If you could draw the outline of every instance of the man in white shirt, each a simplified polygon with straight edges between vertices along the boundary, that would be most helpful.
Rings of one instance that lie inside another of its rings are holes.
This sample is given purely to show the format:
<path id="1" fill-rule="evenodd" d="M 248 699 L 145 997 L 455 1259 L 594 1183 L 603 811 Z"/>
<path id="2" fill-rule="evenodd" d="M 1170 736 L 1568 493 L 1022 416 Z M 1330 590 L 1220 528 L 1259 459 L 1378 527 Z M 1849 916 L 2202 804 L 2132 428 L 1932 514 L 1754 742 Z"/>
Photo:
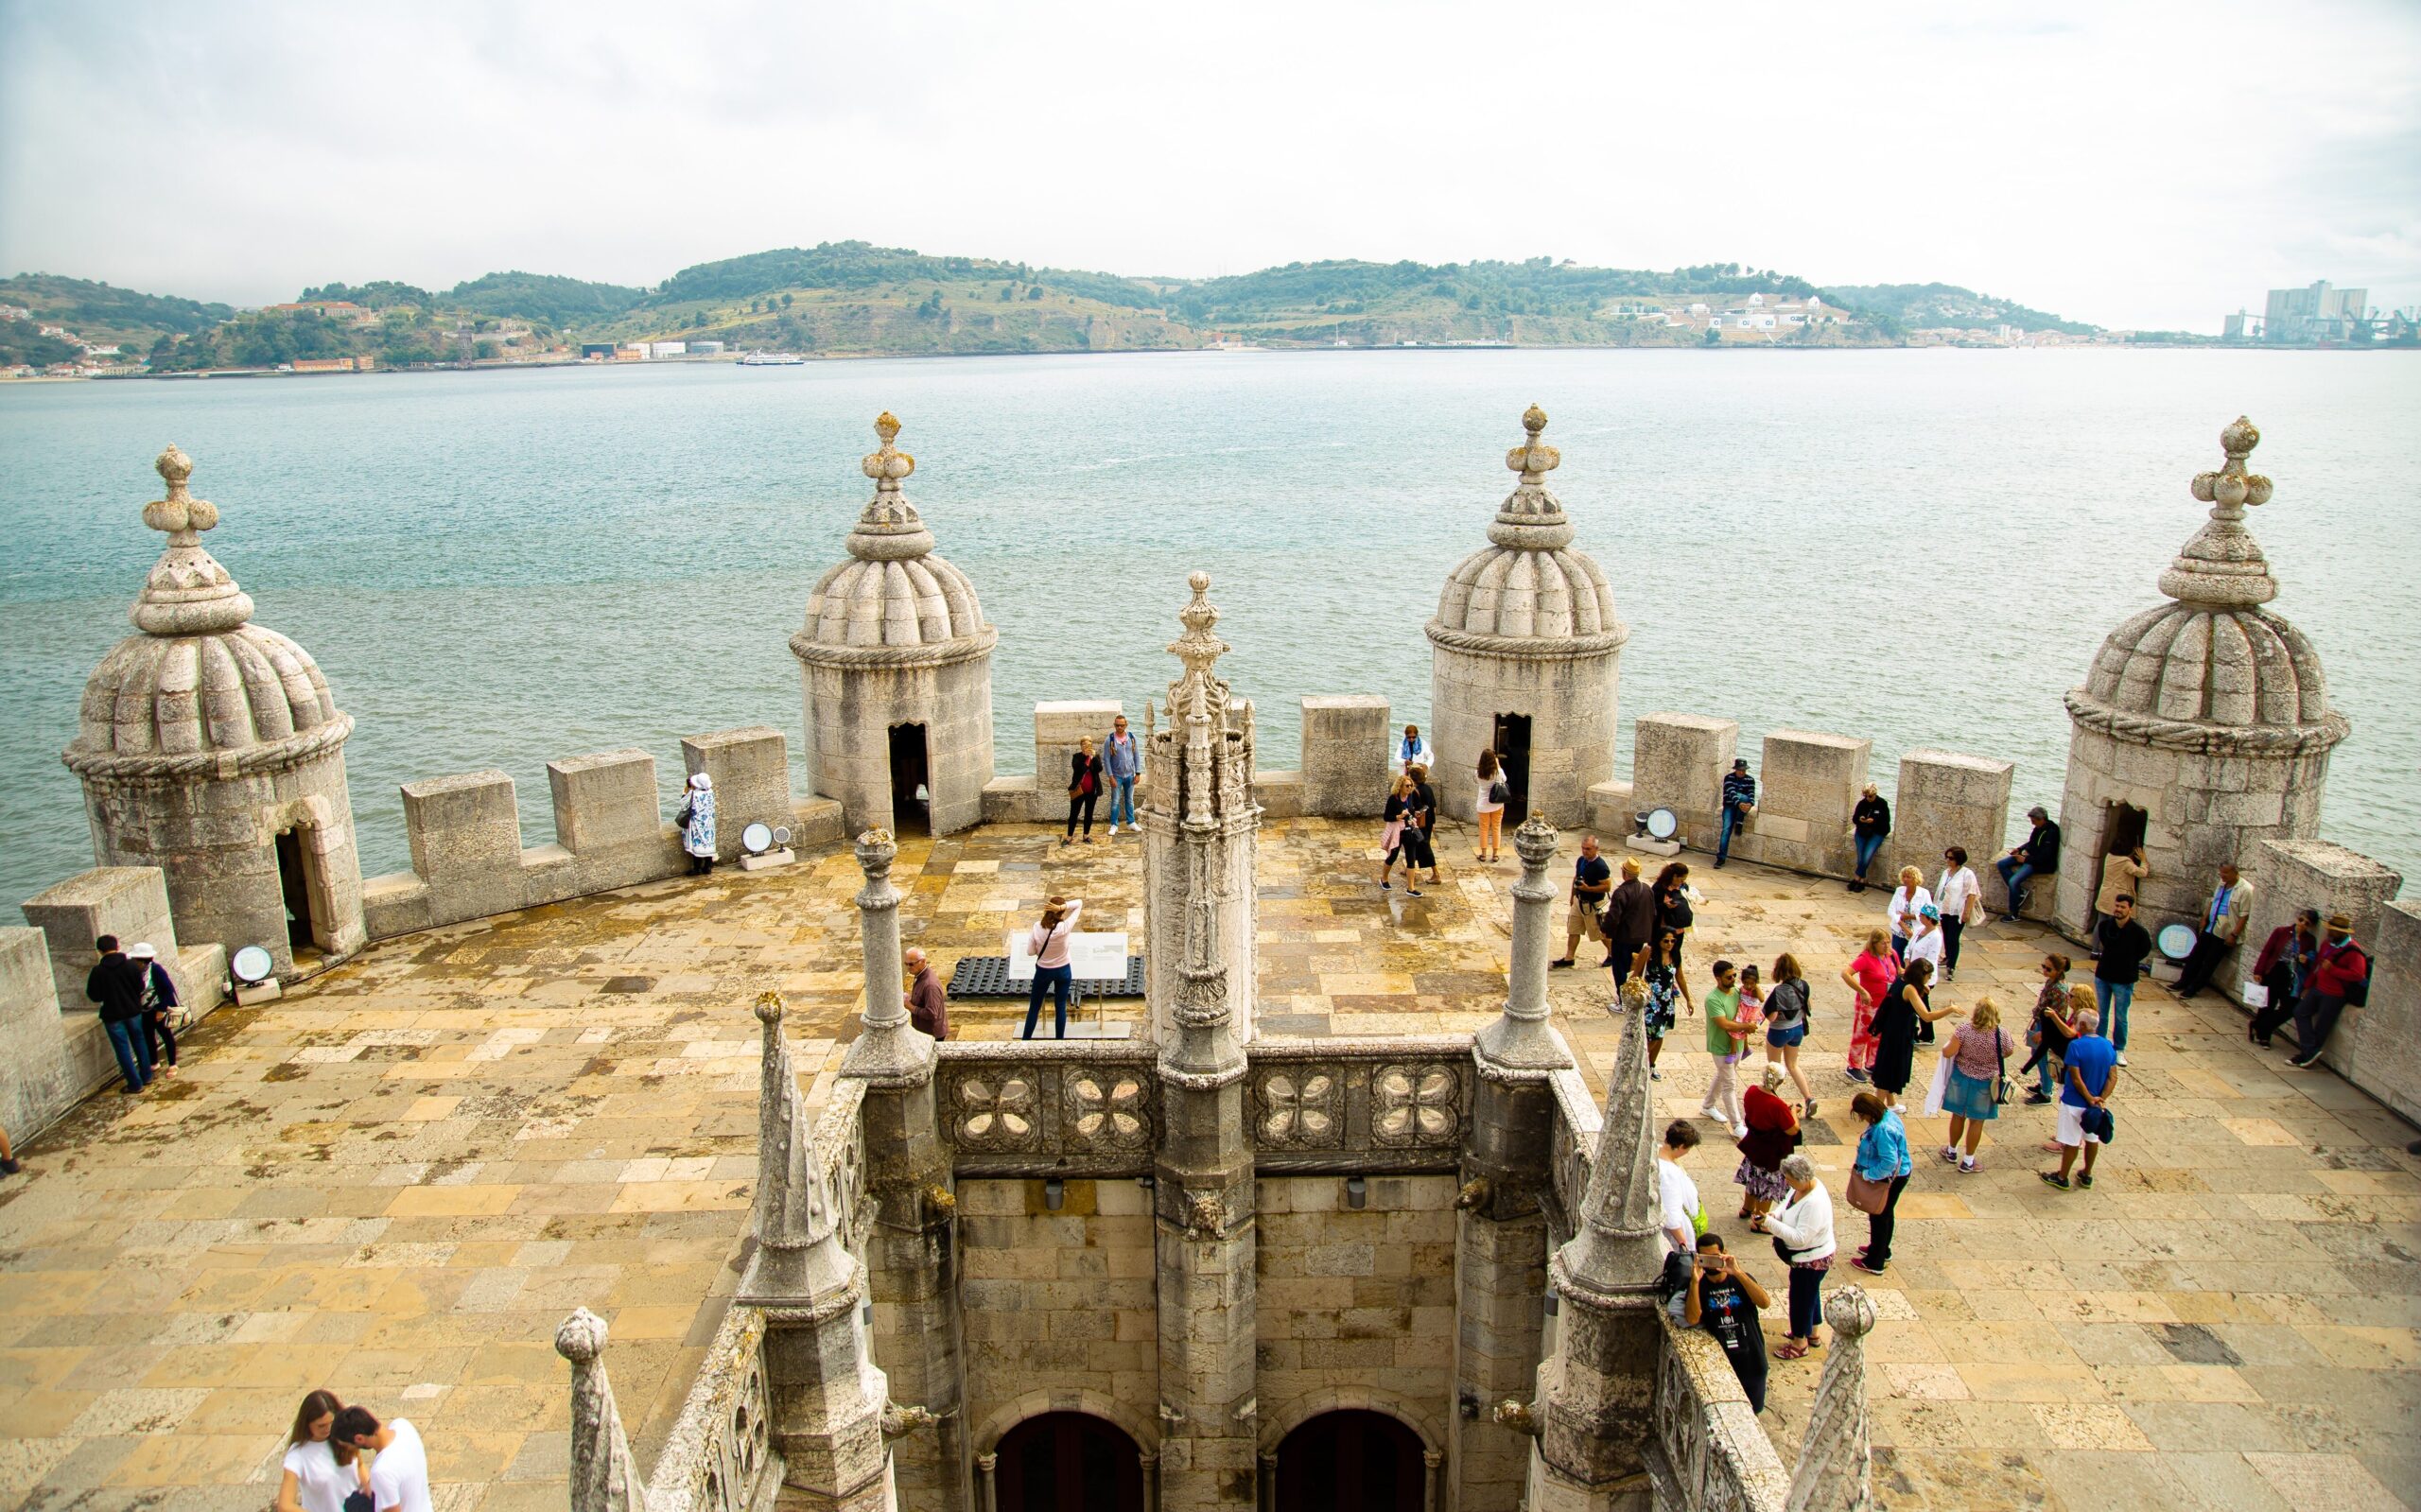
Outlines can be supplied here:
<path id="1" fill-rule="evenodd" d="M 375 1512 L 433 1512 L 426 1448 L 416 1427 L 401 1417 L 382 1425 L 367 1409 L 354 1405 L 340 1411 L 330 1437 L 374 1454 L 368 1480 Z"/>
<path id="2" fill-rule="evenodd" d="M 2252 912 L 2255 888 L 2231 862 L 2221 865 L 2218 883 L 2200 923 L 2196 943 L 2184 966 L 2174 992 L 2180 999 L 2193 997 L 2211 982 L 2223 956 L 2239 943 Z"/>
<path id="3" fill-rule="evenodd" d="M 1700 1199 L 1695 1183 L 1677 1162 L 1701 1141 L 1698 1129 L 1687 1121 L 1676 1121 L 1667 1126 L 1657 1164 L 1661 1225 L 1677 1251 L 1695 1256 Z"/>

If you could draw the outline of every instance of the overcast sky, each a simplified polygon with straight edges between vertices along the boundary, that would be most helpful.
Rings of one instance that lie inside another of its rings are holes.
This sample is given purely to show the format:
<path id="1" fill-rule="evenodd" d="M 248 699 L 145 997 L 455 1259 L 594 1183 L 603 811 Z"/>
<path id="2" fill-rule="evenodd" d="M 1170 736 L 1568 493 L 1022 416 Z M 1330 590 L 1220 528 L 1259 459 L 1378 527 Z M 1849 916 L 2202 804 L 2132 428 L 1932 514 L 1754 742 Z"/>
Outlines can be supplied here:
<path id="1" fill-rule="evenodd" d="M 388 277 L 436 287 L 508 267 L 648 285 L 690 263 L 837 238 L 1127 273 L 1207 275 L 1323 257 L 1450 261 L 1548 255 L 1626 268 L 1736 260 L 1835 284 L 1944 280 L 2105 325 L 2205 329 L 2270 287 L 2327 278 L 2390 306 L 2421 303 L 2421 4 L 2399 0 L 1795 5 L 1705 7 L 1524 4 L 932 5 L 0 3 L 0 272 L 39 269 L 236 304 L 289 299 L 306 283 Z"/>

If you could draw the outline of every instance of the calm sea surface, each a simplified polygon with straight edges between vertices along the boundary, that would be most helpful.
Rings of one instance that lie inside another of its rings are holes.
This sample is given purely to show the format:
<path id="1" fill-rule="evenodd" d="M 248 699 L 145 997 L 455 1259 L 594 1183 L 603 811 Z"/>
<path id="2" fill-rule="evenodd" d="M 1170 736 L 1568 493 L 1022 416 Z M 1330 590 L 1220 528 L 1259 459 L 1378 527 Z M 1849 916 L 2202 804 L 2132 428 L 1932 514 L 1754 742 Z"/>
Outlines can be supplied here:
<path id="1" fill-rule="evenodd" d="M 2015 811 L 2058 799 L 2068 725 L 2060 701 L 2111 627 L 2158 600 L 2153 579 L 2203 518 L 2187 480 L 2219 462 L 2218 431 L 2241 411 L 2266 433 L 2254 462 L 2278 488 L 2253 523 L 2283 588 L 2275 607 L 2314 637 L 2353 730 L 2331 770 L 2326 834 L 2411 873 L 2421 863 L 2421 359 L 2406 355 L 2089 350 L 2069 352 L 1236 354 L 839 362 L 787 369 L 669 366 L 309 379 L 7 386 L 0 399 L 0 899 L 9 904 L 91 862 L 76 782 L 61 764 L 85 677 L 113 641 L 161 541 L 138 517 L 162 489 L 148 463 L 172 440 L 197 459 L 196 492 L 223 511 L 207 544 L 258 601 L 257 618 L 310 650 L 358 725 L 346 753 L 366 872 L 407 866 L 398 782 L 496 766 L 518 783 L 527 842 L 551 840 L 546 760 L 637 744 L 676 775 L 680 735 L 761 721 L 799 738 L 799 671 L 785 644 L 870 488 L 857 468 L 880 409 L 896 410 L 919 466 L 908 491 L 1002 634 L 994 667 L 1000 768 L 1031 768 L 1031 704 L 1047 697 L 1161 697 L 1189 570 L 1211 572 L 1234 685 L 1263 709 L 1263 764 L 1293 765 L 1299 694 L 1373 691 L 1425 723 L 1428 619 L 1452 564 L 1484 543 L 1525 405 L 1542 403 L 1565 461 L 1550 481 L 1611 579 L 1633 634 L 1622 659 L 1623 769 L 1633 714 L 1672 708 L 1737 717 L 1746 754 L 1768 728 L 1797 726 L 1869 736 L 1887 792 L 1903 749 L 1938 744 L 2016 759 Z"/>

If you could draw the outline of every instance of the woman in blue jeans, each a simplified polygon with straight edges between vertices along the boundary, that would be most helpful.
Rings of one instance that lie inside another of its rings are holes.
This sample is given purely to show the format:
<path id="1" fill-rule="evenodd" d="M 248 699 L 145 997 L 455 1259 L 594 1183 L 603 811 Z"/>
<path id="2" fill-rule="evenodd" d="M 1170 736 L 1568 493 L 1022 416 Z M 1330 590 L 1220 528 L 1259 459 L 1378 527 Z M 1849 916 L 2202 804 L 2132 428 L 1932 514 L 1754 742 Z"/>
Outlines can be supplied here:
<path id="1" fill-rule="evenodd" d="M 1072 977 L 1071 947 L 1075 922 L 1083 906 L 1082 900 L 1052 895 L 1036 925 L 1029 930 L 1029 948 L 1036 961 L 1029 996 L 1029 1011 L 1020 1038 L 1033 1039 L 1046 987 L 1054 999 L 1055 1038 L 1064 1039 Z"/>
<path id="2" fill-rule="evenodd" d="M 1889 1187 L 1883 1208 L 1870 1216 L 1870 1241 L 1857 1251 L 1851 1264 L 1871 1274 L 1882 1275 L 1888 1266 L 1896 1223 L 1896 1204 L 1913 1173 L 1913 1165 L 1900 1114 L 1878 1094 L 1862 1090 L 1852 1099 L 1853 1113 L 1868 1126 L 1859 1140 L 1853 1164 L 1857 1174 L 1868 1181 L 1885 1183 Z"/>
<path id="3" fill-rule="evenodd" d="M 1775 1359 L 1803 1359 L 1816 1344 L 1816 1330 L 1820 1318 L 1820 1288 L 1835 1253 L 1834 1222 L 1829 1196 L 1818 1179 L 1814 1164 L 1804 1154 L 1794 1154 L 1782 1160 L 1780 1172 L 1790 1191 L 1777 1207 L 1750 1220 L 1750 1228 L 1773 1237 L 1778 1257 L 1788 1264 L 1788 1335 L 1772 1352 Z"/>

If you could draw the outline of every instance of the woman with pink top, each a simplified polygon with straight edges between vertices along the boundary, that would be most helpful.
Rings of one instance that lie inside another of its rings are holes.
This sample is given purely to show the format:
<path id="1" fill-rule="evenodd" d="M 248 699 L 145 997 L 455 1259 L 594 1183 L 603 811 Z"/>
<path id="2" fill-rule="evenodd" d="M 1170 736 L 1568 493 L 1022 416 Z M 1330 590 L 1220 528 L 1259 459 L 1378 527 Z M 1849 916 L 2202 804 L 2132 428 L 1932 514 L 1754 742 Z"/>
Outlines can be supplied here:
<path id="1" fill-rule="evenodd" d="M 1990 997 L 1977 999 L 1967 1023 L 1957 1026 L 1944 1053 L 1951 1069 L 1942 1104 L 1948 1116 L 1948 1142 L 1941 1152 L 1945 1162 L 1956 1161 L 1961 1173 L 1976 1173 L 1978 1169 L 1977 1154 L 1986 1122 L 1998 1117 L 1998 1095 L 2008 1055 L 2016 1043 L 2000 1025 L 1997 1006 Z M 1963 1137 L 1964 1154 L 1959 1153 Z"/>
<path id="2" fill-rule="evenodd" d="M 1064 1039 L 1072 977 L 1071 950 L 1075 923 L 1083 906 L 1082 900 L 1054 895 L 1035 926 L 1029 930 L 1028 946 L 1035 959 L 1028 1014 L 1020 1038 L 1034 1038 L 1043 996 L 1047 986 L 1054 1000 L 1055 1038 Z"/>
<path id="3" fill-rule="evenodd" d="M 1883 930 L 1870 930 L 1865 948 L 1842 973 L 1842 981 L 1854 991 L 1854 1005 L 1845 1075 L 1854 1082 L 1868 1083 L 1876 1060 L 1880 1043 L 1872 1029 L 1873 1015 L 1901 968 L 1899 961 Z"/>

